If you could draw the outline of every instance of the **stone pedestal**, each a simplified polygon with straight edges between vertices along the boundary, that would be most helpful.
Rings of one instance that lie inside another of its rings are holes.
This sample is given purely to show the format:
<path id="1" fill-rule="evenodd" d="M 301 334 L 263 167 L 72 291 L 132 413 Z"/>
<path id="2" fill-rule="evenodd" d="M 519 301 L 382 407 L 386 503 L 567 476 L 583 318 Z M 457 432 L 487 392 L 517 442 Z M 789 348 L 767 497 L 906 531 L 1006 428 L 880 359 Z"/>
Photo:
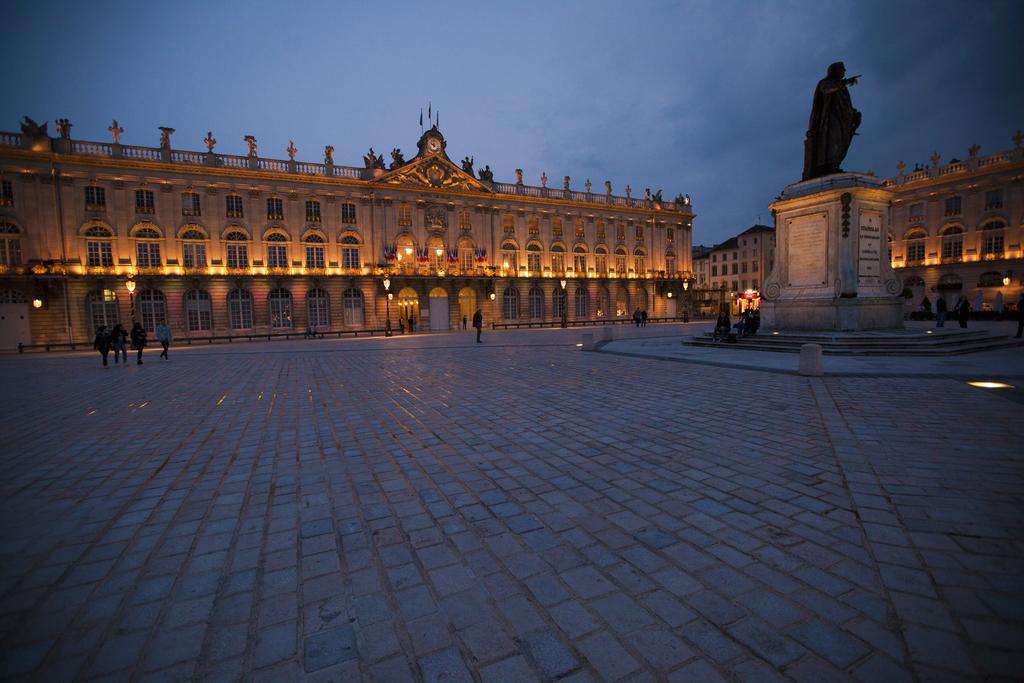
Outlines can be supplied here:
<path id="1" fill-rule="evenodd" d="M 901 329 L 903 325 L 902 287 L 888 260 L 888 209 L 892 194 L 880 178 L 856 173 L 840 173 L 787 186 L 779 199 L 771 205 L 776 223 L 776 248 L 774 269 L 766 279 L 763 288 L 765 300 L 761 306 L 762 327 L 775 330 L 822 330 L 845 331 Z"/>

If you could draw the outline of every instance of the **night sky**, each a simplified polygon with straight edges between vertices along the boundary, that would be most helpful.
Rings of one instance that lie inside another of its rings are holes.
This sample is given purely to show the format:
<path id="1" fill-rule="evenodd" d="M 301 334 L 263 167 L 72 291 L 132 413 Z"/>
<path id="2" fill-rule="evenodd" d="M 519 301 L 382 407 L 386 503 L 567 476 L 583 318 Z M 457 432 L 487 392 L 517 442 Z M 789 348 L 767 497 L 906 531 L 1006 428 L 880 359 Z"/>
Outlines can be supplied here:
<path id="1" fill-rule="evenodd" d="M 159 125 L 175 127 L 174 148 L 202 150 L 206 130 L 213 130 L 221 153 L 245 153 L 244 134 L 256 135 L 261 156 L 286 158 L 285 147 L 293 139 L 301 160 L 322 161 L 323 145 L 334 144 L 336 164 L 359 165 L 369 145 L 386 154 L 396 145 L 411 157 L 419 134 L 419 111 L 433 102 L 453 161 L 472 154 L 479 168 L 489 163 L 497 180 L 512 181 L 517 167 L 533 185 L 544 171 L 556 187 L 567 173 L 578 190 L 589 176 L 598 191 L 609 178 L 617 195 L 630 183 L 636 196 L 662 187 L 667 198 L 686 191 L 694 198 L 694 243 L 716 243 L 758 221 L 769 221 L 767 205 L 785 185 L 800 179 L 803 141 L 814 85 L 832 61 L 845 60 L 849 75 L 864 75 L 850 93 L 864 120 L 843 168 L 893 176 L 897 160 L 925 163 L 935 150 L 947 161 L 977 142 L 983 154 L 1012 148 L 1011 135 L 1024 125 L 1024 1 L 924 2 L 502 2 L 422 2 L 44 3 L 7 0 L 0 44 L 5 83 L 0 108 L 0 130 L 16 131 L 24 113 L 40 121 L 69 117 L 77 139 L 110 140 L 107 128 L 114 117 L 126 130 L 123 143 L 157 146 Z"/>

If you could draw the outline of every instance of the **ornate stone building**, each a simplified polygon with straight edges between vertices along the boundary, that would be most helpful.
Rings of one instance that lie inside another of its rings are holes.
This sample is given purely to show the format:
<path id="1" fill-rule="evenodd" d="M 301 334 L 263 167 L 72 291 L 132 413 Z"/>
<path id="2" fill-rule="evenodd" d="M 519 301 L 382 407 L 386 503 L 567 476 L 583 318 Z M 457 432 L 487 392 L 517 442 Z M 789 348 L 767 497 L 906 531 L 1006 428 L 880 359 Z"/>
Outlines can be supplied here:
<path id="1" fill-rule="evenodd" d="M 1024 275 L 1024 184 L 1024 136 L 1018 131 L 1013 139 L 1015 147 L 1008 151 L 980 157 L 978 145 L 971 146 L 966 160 L 954 159 L 942 166 L 937 152 L 932 156 L 930 166 L 907 171 L 902 161 L 898 166 L 898 174 L 886 183 L 896 194 L 890 212 L 890 240 L 892 265 L 903 279 L 909 311 L 919 310 L 926 296 L 933 309 L 937 297 L 944 297 L 951 307 L 962 294 L 976 310 L 1005 309 L 1015 304 L 1022 290 L 1021 279 Z"/>
<path id="2" fill-rule="evenodd" d="M 756 307 L 760 296 L 760 289 L 765 277 L 774 268 L 775 244 L 775 229 L 771 226 L 756 224 L 716 246 L 695 248 L 692 255 L 696 284 L 695 304 L 701 314 L 715 315 L 722 304 L 729 304 L 732 313 L 737 314 L 751 306 Z"/>
<path id="3" fill-rule="evenodd" d="M 325 148 L 323 164 L 295 161 L 295 145 L 289 145 L 287 161 L 259 157 L 256 139 L 247 135 L 248 156 L 216 154 L 213 134 L 205 138 L 206 153 L 172 148 L 173 129 L 162 128 L 159 148 L 122 145 L 123 128 L 113 122 L 113 143 L 73 140 L 70 121 L 58 120 L 56 138 L 27 118 L 20 133 L 0 133 L 0 344 L 88 342 L 98 325 L 139 319 L 150 330 L 166 319 L 177 338 L 318 331 L 383 330 L 389 315 L 397 333 L 399 320 L 416 319 L 418 331 L 455 329 L 480 306 L 486 323 L 560 321 L 565 310 L 568 322 L 628 316 L 636 306 L 655 316 L 676 316 L 676 303 L 690 272 L 692 209 L 688 196 L 665 202 L 658 193 L 640 198 L 614 195 L 609 181 L 598 191 L 572 191 L 568 176 L 559 187 L 526 185 L 519 169 L 514 183 L 495 182 L 489 167 L 475 173 L 470 158 L 457 165 L 447 157 L 445 139 L 435 125 L 418 139 L 416 156 L 407 161 L 396 148 L 389 168 L 371 148 L 361 168 L 334 165 L 332 146 Z"/>

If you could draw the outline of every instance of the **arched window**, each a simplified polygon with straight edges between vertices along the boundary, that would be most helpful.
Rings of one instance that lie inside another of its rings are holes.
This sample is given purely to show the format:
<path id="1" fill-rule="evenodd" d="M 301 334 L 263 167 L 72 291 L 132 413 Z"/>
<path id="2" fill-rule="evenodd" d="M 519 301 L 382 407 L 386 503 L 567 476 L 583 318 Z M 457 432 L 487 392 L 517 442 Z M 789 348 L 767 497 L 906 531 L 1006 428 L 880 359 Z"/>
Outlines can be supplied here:
<path id="1" fill-rule="evenodd" d="M 527 270 L 532 274 L 539 274 L 541 271 L 541 245 L 537 242 L 531 242 L 526 246 L 527 256 Z"/>
<path id="2" fill-rule="evenodd" d="M 578 274 L 587 272 L 587 251 L 585 246 L 577 244 L 573 250 L 573 255 L 574 271 Z"/>
<path id="3" fill-rule="evenodd" d="M 288 290 L 281 288 L 276 288 L 269 293 L 268 298 L 271 327 L 274 329 L 289 329 L 293 327 L 292 314 L 292 297 Z"/>
<path id="4" fill-rule="evenodd" d="M 329 327 L 330 323 L 329 318 L 329 299 L 326 291 L 319 288 L 315 288 L 307 291 L 306 297 L 307 309 L 307 317 L 308 325 L 315 331 L 321 328 Z"/>
<path id="5" fill-rule="evenodd" d="M 396 257 L 401 268 L 406 271 L 411 270 L 415 268 L 415 243 L 411 236 L 404 234 L 397 238 L 396 243 Z"/>
<path id="6" fill-rule="evenodd" d="M 595 309 L 595 318 L 603 318 L 607 316 L 608 312 L 608 292 L 602 288 L 597 293 Z"/>
<path id="7" fill-rule="evenodd" d="M 565 273 L 565 248 L 560 244 L 552 244 L 551 251 L 551 269 L 553 274 L 560 275 Z"/>
<path id="8" fill-rule="evenodd" d="M 185 296 L 185 306 L 187 327 L 190 332 L 212 331 L 212 303 L 209 294 L 202 290 L 190 290 Z"/>
<path id="9" fill-rule="evenodd" d="M 113 233 L 107 228 L 101 225 L 96 225 L 92 225 L 83 232 L 83 235 L 89 237 L 112 237 Z"/>
<path id="10" fill-rule="evenodd" d="M 153 227 L 145 226 L 147 227 L 138 227 L 133 230 L 131 236 L 136 240 L 136 265 L 141 268 L 158 267 L 162 264 L 161 256 L 160 243 L 161 234 Z"/>
<path id="11" fill-rule="evenodd" d="M 1005 224 L 1001 221 L 996 220 L 987 223 L 981 227 L 982 237 L 981 253 L 983 258 L 993 258 L 1002 257 L 1004 250 L 1004 232 Z"/>
<path id="12" fill-rule="evenodd" d="M 988 271 L 981 274 L 978 281 L 978 287 L 999 287 L 1003 285 L 1003 277 L 1002 273 L 994 271 Z"/>
<path id="13" fill-rule="evenodd" d="M 922 230 L 911 230 L 906 237 L 906 263 L 913 263 L 923 261 L 925 257 L 925 243 L 926 233 Z"/>
<path id="14" fill-rule="evenodd" d="M 615 311 L 616 317 L 624 317 L 630 315 L 631 313 L 629 305 L 629 297 L 628 292 L 624 289 L 620 288 L 616 295 Z"/>
<path id="15" fill-rule="evenodd" d="M 251 294 L 247 290 L 241 289 L 235 289 L 228 294 L 228 304 L 230 323 L 232 329 L 237 330 L 245 330 L 253 328 L 253 310 Z"/>
<path id="16" fill-rule="evenodd" d="M 307 269 L 322 269 L 326 267 L 325 254 L 325 240 L 321 235 L 313 233 L 305 236 L 305 261 Z"/>
<path id="17" fill-rule="evenodd" d="M 517 289 L 513 287 L 509 287 L 505 289 L 503 296 L 503 305 L 504 319 L 510 321 L 517 320 L 518 316 L 519 294 Z"/>
<path id="18" fill-rule="evenodd" d="M 248 253 L 248 236 L 240 230 L 234 230 L 227 232 L 224 237 L 226 256 L 226 264 L 228 268 L 247 268 L 249 264 Z"/>
<path id="19" fill-rule="evenodd" d="M 565 314 L 567 314 L 567 291 L 560 286 L 555 286 L 552 296 L 552 314 L 554 318 L 559 319 Z"/>
<path id="20" fill-rule="evenodd" d="M 459 239 L 458 246 L 458 251 L 460 271 L 464 274 L 468 274 L 473 272 L 475 264 L 475 246 L 473 240 L 467 237 Z"/>
<path id="21" fill-rule="evenodd" d="M 587 319 L 589 315 L 589 294 L 586 288 L 580 285 L 576 290 L 575 295 L 575 319 Z"/>
<path id="22" fill-rule="evenodd" d="M 204 268 L 207 264 L 205 236 L 200 230 L 194 228 L 190 228 L 183 231 L 180 236 L 182 243 L 182 265 L 186 268 Z"/>
<path id="23" fill-rule="evenodd" d="M 343 296 L 343 304 L 344 324 L 347 326 L 360 326 L 364 324 L 364 315 L 363 296 L 360 290 L 353 288 L 345 289 Z"/>
<path id="24" fill-rule="evenodd" d="M 92 329 L 97 330 L 99 326 L 104 325 L 109 329 L 119 321 L 119 315 L 117 299 L 117 294 L 113 290 L 105 289 L 101 291 L 92 293 L 89 298 L 89 310 Z"/>
<path id="25" fill-rule="evenodd" d="M 671 275 L 675 274 L 676 270 L 676 258 L 674 252 L 668 250 L 665 255 L 666 268 L 665 269 L 667 274 Z"/>
<path id="26" fill-rule="evenodd" d="M 620 277 L 625 275 L 627 271 L 627 253 L 624 247 L 618 247 L 615 251 L 615 271 Z"/>
<path id="27" fill-rule="evenodd" d="M 647 272 L 646 261 L 646 252 L 642 249 L 637 248 L 634 252 L 634 269 L 638 277 L 639 276 L 643 276 Z"/>
<path id="28" fill-rule="evenodd" d="M 21 264 L 21 259 L 20 230 L 12 223 L 5 221 L 0 221 L 0 265 L 6 265 L 11 266 Z"/>
<path id="29" fill-rule="evenodd" d="M 647 310 L 649 303 L 648 293 L 643 287 L 637 289 L 637 304 L 641 311 Z"/>
<path id="30" fill-rule="evenodd" d="M 342 245 L 341 249 L 342 263 L 342 267 L 348 269 L 357 269 L 361 268 L 360 248 L 360 241 L 357 235 L 351 234 L 347 234 L 340 240 Z"/>
<path id="31" fill-rule="evenodd" d="M 154 333 L 157 325 L 166 321 L 166 306 L 164 294 L 158 290 L 147 289 L 141 292 L 138 297 L 139 308 L 143 326 L 149 333 Z"/>
<path id="32" fill-rule="evenodd" d="M 937 289 L 942 291 L 957 290 L 961 290 L 963 286 L 963 280 L 958 274 L 948 273 L 939 278 L 937 285 Z"/>
<path id="33" fill-rule="evenodd" d="M 595 268 L 599 276 L 606 276 L 608 273 L 608 264 L 607 251 L 606 247 L 599 245 L 595 250 Z"/>
<path id="34" fill-rule="evenodd" d="M 515 242 L 510 240 L 503 243 L 501 247 L 502 253 L 502 257 L 501 266 L 502 270 L 514 275 L 518 273 L 518 247 Z"/>
<path id="35" fill-rule="evenodd" d="M 534 285 L 529 291 L 528 296 L 529 317 L 532 319 L 539 319 L 543 318 L 543 293 L 539 286 Z"/>
<path id="36" fill-rule="evenodd" d="M 962 258 L 963 252 L 963 231 L 961 227 L 953 226 L 945 229 L 942 233 L 941 244 L 941 252 L 943 260 L 958 261 Z"/>
<path id="37" fill-rule="evenodd" d="M 288 268 L 287 244 L 288 237 L 281 232 L 275 232 L 264 237 L 267 244 L 267 268 Z"/>

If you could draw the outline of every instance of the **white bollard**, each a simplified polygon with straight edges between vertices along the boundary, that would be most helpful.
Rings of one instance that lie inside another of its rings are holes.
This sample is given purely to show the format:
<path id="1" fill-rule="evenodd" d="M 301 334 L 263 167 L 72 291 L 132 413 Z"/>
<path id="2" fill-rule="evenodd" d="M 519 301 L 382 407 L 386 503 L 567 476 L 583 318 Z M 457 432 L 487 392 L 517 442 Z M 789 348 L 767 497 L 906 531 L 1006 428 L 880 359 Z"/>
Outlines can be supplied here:
<path id="1" fill-rule="evenodd" d="M 809 343 L 802 345 L 800 349 L 799 365 L 798 374 L 808 376 L 824 376 L 824 372 L 822 354 L 822 347 L 818 344 Z"/>

